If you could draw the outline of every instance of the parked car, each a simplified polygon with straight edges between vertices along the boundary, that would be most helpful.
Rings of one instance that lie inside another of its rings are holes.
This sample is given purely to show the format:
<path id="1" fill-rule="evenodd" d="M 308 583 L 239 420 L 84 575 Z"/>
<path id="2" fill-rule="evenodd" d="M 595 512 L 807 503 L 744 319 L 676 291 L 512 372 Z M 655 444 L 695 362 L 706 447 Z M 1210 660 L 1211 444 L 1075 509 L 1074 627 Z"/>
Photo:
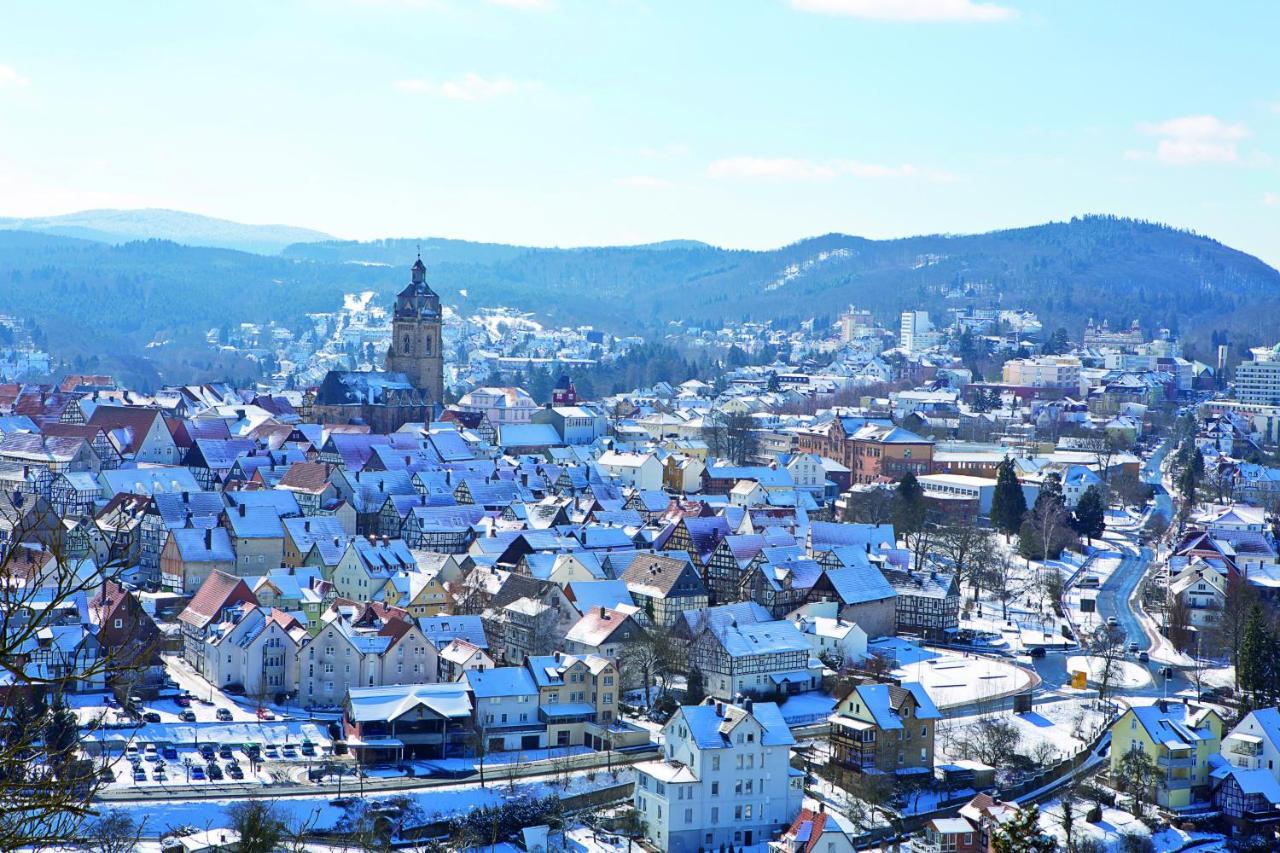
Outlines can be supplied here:
<path id="1" fill-rule="evenodd" d="M 139 748 L 137 744 L 129 743 L 125 748 L 125 757 L 130 760 L 136 760 L 139 756 Z"/>
<path id="2" fill-rule="evenodd" d="M 218 721 L 225 722 L 232 722 L 232 714 L 229 708 L 220 707 L 215 711 L 215 716 Z"/>
<path id="3" fill-rule="evenodd" d="M 308 740 L 304 740 L 301 745 L 301 755 L 308 757 L 313 757 L 316 755 L 316 751 L 314 743 Z"/>
<path id="4" fill-rule="evenodd" d="M 191 768 L 190 773 L 192 780 L 205 780 L 206 776 L 204 768 L 202 766 L 196 765 Z"/>
<path id="5" fill-rule="evenodd" d="M 295 748 L 291 745 L 285 745 L 281 751 L 282 757 L 288 759 L 293 759 L 298 757 L 298 754 Z"/>
<path id="6" fill-rule="evenodd" d="M 231 779 L 238 780 L 243 780 L 244 774 L 239 764 L 231 764 L 227 766 L 227 774 Z"/>
<path id="7" fill-rule="evenodd" d="M 1138 660 L 1141 662 L 1148 662 L 1150 658 L 1149 657 L 1149 653 L 1146 651 L 1140 651 L 1138 654 Z"/>
<path id="8" fill-rule="evenodd" d="M 146 772 L 142 767 L 135 767 L 133 774 L 133 778 L 135 782 L 141 782 L 146 781 L 147 777 Z"/>
<path id="9" fill-rule="evenodd" d="M 215 754 L 215 748 L 213 744 L 205 743 L 199 746 L 198 750 L 201 756 L 207 761 L 211 760 Z"/>
<path id="10" fill-rule="evenodd" d="M 171 745 L 166 745 L 161 748 L 161 752 L 164 759 L 169 760 L 177 760 L 178 756 L 176 748 Z"/>
<path id="11" fill-rule="evenodd" d="M 144 712 L 142 716 L 143 720 L 148 723 L 160 723 L 162 719 L 160 714 L 154 711 Z"/>
<path id="12" fill-rule="evenodd" d="M 218 749 L 217 753 L 219 758 L 226 760 L 231 760 L 233 757 L 231 747 L 227 744 L 223 744 Z"/>
<path id="13" fill-rule="evenodd" d="M 183 710 L 178 716 L 180 721 L 193 723 L 197 721 L 197 718 L 194 712 L 190 710 Z"/>
<path id="14" fill-rule="evenodd" d="M 1046 657 L 1047 652 L 1044 646 L 1035 646 L 1029 650 L 1029 656 L 1033 658 L 1042 658 Z"/>
<path id="15" fill-rule="evenodd" d="M 190 707 L 192 703 L 190 695 L 186 694 L 181 694 L 174 699 L 175 704 L 184 708 Z"/>
<path id="16" fill-rule="evenodd" d="M 213 781 L 220 781 L 224 778 L 222 770 L 216 763 L 210 762 L 206 769 L 209 779 Z"/>
<path id="17" fill-rule="evenodd" d="M 1135 642 L 1131 642 L 1128 647 L 1129 651 L 1134 654 L 1138 653 L 1139 649 L 1139 645 Z"/>
<path id="18" fill-rule="evenodd" d="M 259 707 L 256 712 L 258 720 L 267 721 L 274 721 L 276 718 L 273 712 L 267 708 Z"/>
<path id="19" fill-rule="evenodd" d="M 157 782 L 162 782 L 167 780 L 167 774 L 163 768 L 157 767 L 153 772 L 152 779 Z"/>
<path id="20" fill-rule="evenodd" d="M 1107 625 L 1113 627 L 1118 625 L 1118 621 L 1116 617 L 1112 616 L 1113 617 L 1108 617 L 1107 621 Z"/>
<path id="21" fill-rule="evenodd" d="M 159 757 L 156 745 L 154 744 L 146 744 L 143 750 L 143 757 L 145 761 L 152 762 L 156 761 Z"/>
<path id="22" fill-rule="evenodd" d="M 265 747 L 264 753 L 267 758 L 274 759 L 279 759 L 279 753 L 276 746 L 272 745 L 269 745 Z"/>

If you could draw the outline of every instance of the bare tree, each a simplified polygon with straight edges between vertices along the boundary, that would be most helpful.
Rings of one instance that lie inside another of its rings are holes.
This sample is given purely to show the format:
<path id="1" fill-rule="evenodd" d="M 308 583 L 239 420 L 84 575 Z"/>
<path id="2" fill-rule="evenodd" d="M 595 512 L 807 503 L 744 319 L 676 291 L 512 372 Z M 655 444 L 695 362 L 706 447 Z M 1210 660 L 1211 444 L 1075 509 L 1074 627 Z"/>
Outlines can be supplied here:
<path id="1" fill-rule="evenodd" d="M 140 823 L 135 822 L 128 813 L 120 809 L 108 809 L 85 827 L 84 838 L 82 848 L 93 853 L 130 853 L 138 847 L 146 824 L 146 818 Z"/>
<path id="2" fill-rule="evenodd" d="M 1116 626 L 1102 625 L 1095 632 L 1090 643 L 1090 653 L 1097 661 L 1093 675 L 1098 685 L 1099 699 L 1104 701 L 1110 694 L 1111 686 L 1120 668 L 1124 653 L 1124 632 Z"/>
<path id="3" fill-rule="evenodd" d="M 954 733 L 954 749 L 964 758 L 973 759 L 997 768 L 1009 766 L 1011 760 L 1017 753 L 1021 738 L 1021 733 L 1016 725 L 1003 717 L 991 715 L 980 717 L 972 723 L 962 727 Z"/>
<path id="4" fill-rule="evenodd" d="M 844 521 L 854 523 L 880 525 L 892 523 L 893 501 L 891 490 L 874 487 L 848 492 L 845 498 L 845 508 Z"/>
<path id="5" fill-rule="evenodd" d="M 982 577 L 982 587 L 1001 603 L 1002 619 L 1008 620 L 1008 604 L 1019 596 L 1025 588 L 1012 557 L 1006 553 L 1001 553 L 989 562 Z"/>
<path id="6" fill-rule="evenodd" d="M 643 685 L 646 705 L 651 707 L 653 703 L 652 688 L 656 680 L 662 679 L 665 691 L 668 658 L 662 641 L 656 639 L 653 633 L 646 632 L 625 645 L 620 652 L 619 668 L 625 683 L 633 684 L 638 681 Z"/>
<path id="7" fill-rule="evenodd" d="M 981 573 L 987 569 L 995 549 L 994 535 L 992 531 L 969 524 L 946 524 L 938 529 L 935 541 L 936 550 L 950 562 L 958 584 L 968 582 L 976 597 L 981 585 Z"/>
<path id="8" fill-rule="evenodd" d="M 83 822 L 93 814 L 91 805 L 115 756 L 106 751 L 92 760 L 78 749 L 79 740 L 101 725 L 102 719 L 79 729 L 70 711 L 62 711 L 64 696 L 89 684 L 120 678 L 150 665 L 155 648 L 122 650 L 101 645 L 89 631 L 74 648 L 46 642 L 50 633 L 67 625 L 80 625 L 79 615 L 107 584 L 118 584 L 124 567 L 115 562 L 99 565 L 67 554 L 61 521 L 46 501 L 19 494 L 0 496 L 0 668 L 8 684 L 0 694 L 0 719 L 8 720 L 0 750 L 0 849 L 8 850 L 83 838 Z M 49 736 L 51 725 L 60 733 L 55 739 Z M 26 724 L 15 725 L 15 715 Z"/>

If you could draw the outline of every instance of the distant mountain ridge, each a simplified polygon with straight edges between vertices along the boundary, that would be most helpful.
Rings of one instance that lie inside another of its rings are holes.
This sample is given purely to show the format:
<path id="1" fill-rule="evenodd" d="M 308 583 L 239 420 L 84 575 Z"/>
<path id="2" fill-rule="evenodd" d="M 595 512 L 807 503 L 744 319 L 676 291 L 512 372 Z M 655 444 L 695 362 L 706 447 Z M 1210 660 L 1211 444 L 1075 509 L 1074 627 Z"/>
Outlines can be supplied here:
<path id="1" fill-rule="evenodd" d="M 925 235 L 884 241 L 831 233 L 767 251 L 730 250 L 684 239 L 646 246 L 555 249 L 436 238 L 292 243 L 274 257 L 153 240 L 109 244 L 20 230 L 0 231 L 0 311 L 37 321 L 55 351 L 125 363 L 128 373 L 171 381 L 222 377 L 223 361 L 241 354 L 212 355 L 204 334 L 229 324 L 274 320 L 297 330 L 306 327 L 305 313 L 337 310 L 345 293 L 372 290 L 386 302 L 407 280 L 408 268 L 420 247 L 432 287 L 462 312 L 496 304 L 531 312 L 550 325 L 588 325 L 618 333 L 641 333 L 656 340 L 675 333 L 668 321 L 717 328 L 726 321 L 775 319 L 792 325 L 813 316 L 832 321 L 849 304 L 871 310 L 890 328 L 904 308 L 924 309 L 946 323 L 949 309 L 971 305 L 1021 307 L 1037 312 L 1048 329 L 1064 326 L 1076 338 L 1090 318 L 1126 325 L 1136 317 L 1149 334 L 1166 327 L 1200 347 L 1200 358 L 1212 358 L 1206 345 L 1215 332 L 1228 332 L 1234 349 L 1280 340 L 1280 273 L 1258 259 L 1200 235 L 1148 222 L 1105 216 L 1089 217 L 974 235 Z"/>
<path id="2" fill-rule="evenodd" d="M 31 231 L 109 243 L 121 243 L 135 240 L 162 239 L 192 246 L 232 249 L 260 254 L 277 254 L 288 245 L 335 239 L 331 235 L 309 229 L 284 225 L 263 225 L 247 224 L 176 210 L 149 208 L 128 210 L 112 209 L 88 210 L 58 216 L 23 218 L 0 218 L 0 229 Z"/>

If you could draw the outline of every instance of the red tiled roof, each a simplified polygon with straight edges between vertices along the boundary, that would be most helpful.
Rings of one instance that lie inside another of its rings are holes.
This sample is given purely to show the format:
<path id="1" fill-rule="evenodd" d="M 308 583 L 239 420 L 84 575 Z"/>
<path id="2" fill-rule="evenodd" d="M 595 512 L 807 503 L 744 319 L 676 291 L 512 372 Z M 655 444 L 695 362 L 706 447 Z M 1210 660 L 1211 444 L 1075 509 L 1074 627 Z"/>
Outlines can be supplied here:
<path id="1" fill-rule="evenodd" d="M 317 494 L 323 491 L 328 482 L 328 469 L 324 464 L 308 462 L 294 462 L 276 485 L 280 488 Z"/>
<path id="2" fill-rule="evenodd" d="M 208 577 L 179 616 L 179 620 L 199 628 L 203 628 L 210 624 L 226 607 L 243 602 L 257 604 L 256 598 L 243 579 L 215 569 Z"/>

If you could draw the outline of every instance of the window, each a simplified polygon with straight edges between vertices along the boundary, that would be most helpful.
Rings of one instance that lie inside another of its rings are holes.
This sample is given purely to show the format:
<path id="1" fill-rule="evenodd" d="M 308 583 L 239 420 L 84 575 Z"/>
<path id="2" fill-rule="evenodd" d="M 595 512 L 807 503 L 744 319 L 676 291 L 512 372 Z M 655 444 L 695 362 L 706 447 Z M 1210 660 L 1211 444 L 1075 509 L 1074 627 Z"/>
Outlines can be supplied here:
<path id="1" fill-rule="evenodd" d="M 716 755 L 712 757 L 712 771 L 720 771 L 720 755 Z"/>
<path id="2" fill-rule="evenodd" d="M 711 785 L 710 795 L 714 797 L 719 795 L 719 786 L 718 782 L 712 782 Z"/>
<path id="3" fill-rule="evenodd" d="M 711 807 L 711 815 L 710 819 L 713 824 L 717 823 L 719 820 L 719 811 L 718 807 Z"/>
<path id="4" fill-rule="evenodd" d="M 120 617 L 113 620 L 113 627 L 120 630 L 123 626 L 123 621 Z"/>

